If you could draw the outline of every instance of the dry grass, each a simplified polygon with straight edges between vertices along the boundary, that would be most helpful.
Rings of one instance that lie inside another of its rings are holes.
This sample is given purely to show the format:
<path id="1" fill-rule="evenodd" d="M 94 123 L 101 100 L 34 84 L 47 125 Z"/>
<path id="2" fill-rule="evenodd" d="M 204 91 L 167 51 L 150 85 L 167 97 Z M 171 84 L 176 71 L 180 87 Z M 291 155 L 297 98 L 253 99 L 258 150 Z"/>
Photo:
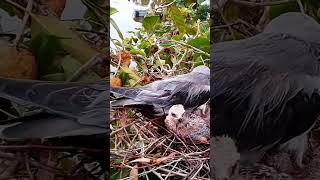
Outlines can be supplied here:
<path id="1" fill-rule="evenodd" d="M 111 132 L 110 137 L 111 151 L 111 168 L 114 174 L 111 179 L 138 179 L 138 177 L 144 179 L 209 179 L 209 145 L 201 145 L 187 144 L 173 133 L 168 131 L 162 123 L 164 119 L 150 120 L 147 119 L 138 113 L 127 109 L 113 109 L 111 116 Z"/>

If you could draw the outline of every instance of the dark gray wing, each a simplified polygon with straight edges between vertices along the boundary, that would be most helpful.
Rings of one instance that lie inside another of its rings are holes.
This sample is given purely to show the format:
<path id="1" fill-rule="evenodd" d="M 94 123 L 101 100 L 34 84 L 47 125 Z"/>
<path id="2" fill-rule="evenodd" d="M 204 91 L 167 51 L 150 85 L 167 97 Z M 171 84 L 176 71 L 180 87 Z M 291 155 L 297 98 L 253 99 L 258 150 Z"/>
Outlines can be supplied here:
<path id="1" fill-rule="evenodd" d="M 119 106 L 142 105 L 151 105 L 157 107 L 165 108 L 166 110 L 175 104 L 183 104 L 187 108 L 193 108 L 203 104 L 209 100 L 210 82 L 210 71 L 208 67 L 201 67 L 189 73 L 164 80 L 156 81 L 143 87 L 133 88 L 123 88 L 111 87 L 111 92 L 120 95 L 125 98 L 116 99 L 116 100 L 112 102 L 112 106 Z M 197 70 L 201 69 L 201 71 Z"/>
<path id="2" fill-rule="evenodd" d="M 281 141 L 285 141 L 298 135 L 304 132 L 311 127 L 320 111 L 319 106 L 320 71 L 319 60 L 320 45 L 313 42 L 309 42 L 301 37 L 296 37 L 289 34 L 270 32 L 266 32 L 244 40 L 214 44 L 212 48 L 211 75 L 211 98 L 212 111 L 211 120 L 212 136 L 227 134 L 236 139 L 239 144 L 240 148 L 250 148 L 269 145 Z M 304 107 L 308 107 L 309 111 Z"/>
<path id="3" fill-rule="evenodd" d="M 106 81 L 98 81 L 90 83 L 81 83 L 77 82 L 73 83 L 63 82 L 49 82 L 29 80 L 21 80 L 0 78 L 0 96 L 11 101 L 19 103 L 28 104 L 45 109 L 49 114 L 39 117 L 34 115 L 33 120 L 24 121 L 26 120 L 21 117 L 21 122 L 14 125 L 10 124 L 11 128 L 7 128 L 3 131 L 7 136 L 11 136 L 25 133 L 26 137 L 33 135 L 32 137 L 40 136 L 41 133 L 45 137 L 72 135 L 98 134 L 103 132 L 107 133 L 107 122 L 109 111 L 109 94 L 108 89 L 109 83 Z"/>
<path id="4" fill-rule="evenodd" d="M 74 136 L 85 136 L 97 134 L 107 134 L 108 132 L 107 128 L 105 127 L 81 124 L 75 119 L 62 116 L 45 113 L 40 114 L 35 114 L 31 116 L 23 117 L 13 120 L 15 121 L 19 121 L 15 123 L 13 122 L 6 125 L 0 125 L 1 138 L 10 139 L 18 139 L 39 138 L 43 139 L 59 137 Z M 108 123 L 107 121 L 104 123 Z"/>

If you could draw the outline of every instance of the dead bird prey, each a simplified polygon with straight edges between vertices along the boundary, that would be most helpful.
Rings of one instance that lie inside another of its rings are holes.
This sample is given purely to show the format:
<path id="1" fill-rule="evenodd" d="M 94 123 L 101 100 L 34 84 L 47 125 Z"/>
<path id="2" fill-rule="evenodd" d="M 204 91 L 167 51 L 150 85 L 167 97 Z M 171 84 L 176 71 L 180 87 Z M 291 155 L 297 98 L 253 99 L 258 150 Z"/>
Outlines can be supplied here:
<path id="1" fill-rule="evenodd" d="M 198 66 L 189 73 L 181 75 L 176 76 L 165 80 L 156 81 L 142 87 L 133 88 L 115 87 L 111 87 L 111 93 L 117 94 L 121 96 L 120 98 L 114 100 L 111 104 L 113 107 L 120 106 L 124 106 L 136 108 L 142 111 L 148 111 L 144 114 L 150 117 L 155 116 L 163 116 L 165 112 L 166 115 L 169 109 L 172 105 L 181 104 L 187 109 L 191 109 L 192 110 L 205 103 L 209 100 L 210 96 L 210 69 L 205 66 Z"/>
<path id="2" fill-rule="evenodd" d="M 27 117 L 22 117 L 0 122 L 1 138 L 12 139 L 41 138 L 47 138 L 71 136 L 81 136 L 101 134 L 108 134 L 108 123 L 107 119 L 109 111 L 108 108 L 109 94 L 108 90 L 109 82 L 104 80 L 89 83 L 77 82 L 51 82 L 31 80 L 20 80 L 16 79 L 0 78 L 0 97 L 21 104 L 27 104 L 44 109 L 46 111 L 39 113 L 37 113 Z"/>
<path id="3" fill-rule="evenodd" d="M 165 124 L 167 128 L 175 133 L 181 138 L 185 140 L 189 143 L 200 144 L 209 144 L 209 138 L 210 130 L 209 123 L 199 115 L 198 115 L 194 113 L 186 112 L 183 105 L 179 104 L 177 105 L 173 105 L 169 110 L 169 112 L 165 120 Z"/>
<path id="4" fill-rule="evenodd" d="M 307 146 L 307 134 L 313 126 L 320 112 L 320 25 L 312 18 L 303 14 L 290 12 L 282 15 L 272 20 L 262 33 L 247 39 L 213 44 L 211 67 L 211 124 L 211 136 L 219 136 L 226 135 L 234 139 L 238 150 L 241 155 L 241 162 L 254 163 L 267 151 L 278 146 L 287 147 L 287 151 L 292 151 L 297 165 L 302 166 L 303 155 Z"/>

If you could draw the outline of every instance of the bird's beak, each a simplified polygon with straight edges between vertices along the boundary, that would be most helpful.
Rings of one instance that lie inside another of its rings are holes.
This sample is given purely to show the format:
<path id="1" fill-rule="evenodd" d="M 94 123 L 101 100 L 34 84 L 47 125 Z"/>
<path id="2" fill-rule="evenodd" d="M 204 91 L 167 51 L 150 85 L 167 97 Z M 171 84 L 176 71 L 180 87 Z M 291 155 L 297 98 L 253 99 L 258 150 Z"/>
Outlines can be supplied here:
<path id="1" fill-rule="evenodd" d="M 178 122 L 181 123 L 182 121 L 183 116 L 184 118 L 185 112 L 182 113 L 184 114 L 180 114 L 182 115 L 178 118 Z"/>

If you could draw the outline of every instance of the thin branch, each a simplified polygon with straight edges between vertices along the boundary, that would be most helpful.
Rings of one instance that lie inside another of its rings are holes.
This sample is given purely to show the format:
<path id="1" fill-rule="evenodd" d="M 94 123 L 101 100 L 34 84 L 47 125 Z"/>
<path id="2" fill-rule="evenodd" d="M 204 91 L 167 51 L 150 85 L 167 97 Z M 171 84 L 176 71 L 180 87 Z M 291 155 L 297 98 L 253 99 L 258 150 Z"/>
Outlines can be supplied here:
<path id="1" fill-rule="evenodd" d="M 30 164 L 28 160 L 29 158 L 28 154 L 26 152 L 25 157 L 25 163 L 26 169 L 28 173 L 29 177 L 30 180 L 34 180 L 35 178 L 31 170 Z"/>
<path id="2" fill-rule="evenodd" d="M 15 39 L 13 43 L 13 46 L 16 47 L 23 38 L 22 39 L 24 32 L 25 28 L 27 24 L 27 22 L 30 16 L 30 14 L 32 10 L 33 4 L 33 0 L 28 0 L 28 2 L 24 16 L 22 22 L 22 26 L 19 31 L 18 31 Z"/>
<path id="3" fill-rule="evenodd" d="M 299 8 L 301 12 L 301 13 L 305 14 L 304 8 L 302 3 L 301 0 L 296 0 L 299 6 Z"/>
<path id="4" fill-rule="evenodd" d="M 244 20 L 239 18 L 238 20 L 237 18 L 237 22 L 241 23 L 241 24 L 245 25 L 253 30 L 254 30 L 255 34 L 259 33 L 262 31 L 258 29 L 253 25 Z"/>
<path id="5" fill-rule="evenodd" d="M 223 13 L 223 7 L 220 7 L 220 5 L 216 0 L 216 4 L 218 8 L 218 10 L 224 22 L 227 26 L 234 40 L 236 39 L 235 35 L 231 26 L 227 19 L 225 17 Z"/>
<path id="6" fill-rule="evenodd" d="M 168 42 L 174 42 L 180 44 L 184 46 L 186 46 L 195 50 L 204 54 L 209 57 L 210 57 L 210 54 L 207 53 L 195 47 L 190 45 L 183 42 L 181 42 L 173 40 L 168 40 Z"/>
<path id="7" fill-rule="evenodd" d="M 84 5 L 90 10 L 91 10 L 91 11 L 97 19 L 104 27 L 106 29 L 108 29 L 108 25 L 101 15 L 100 16 L 99 12 L 96 12 L 100 10 L 97 6 L 93 6 L 90 1 L 85 0 L 81 0 Z"/>
<path id="8" fill-rule="evenodd" d="M 5 178 L 0 178 L 0 180 L 7 180 L 18 179 L 27 178 L 30 176 L 26 175 L 13 175 L 15 176 L 3 177 Z"/>
<path id="9" fill-rule="evenodd" d="M 233 22 L 235 23 L 230 23 L 229 25 L 220 25 L 211 27 L 212 31 L 213 30 L 219 29 L 228 28 L 228 26 L 230 25 L 231 26 L 240 24 L 240 22 Z"/>
<path id="10" fill-rule="evenodd" d="M 165 5 L 160 6 L 154 9 L 157 10 L 163 8 L 165 8 L 172 5 L 172 4 L 176 2 L 176 0 L 173 1 Z"/>
<path id="11" fill-rule="evenodd" d="M 56 151 L 78 151 L 83 152 L 100 153 L 105 153 L 106 151 L 98 149 L 84 148 L 80 147 L 68 146 L 54 146 L 36 145 L 0 145 L 0 150 L 39 150 Z"/>
<path id="12" fill-rule="evenodd" d="M 104 59 L 105 58 L 101 57 L 101 53 L 98 53 L 96 54 L 84 64 L 75 72 L 65 81 L 69 82 L 74 81 L 78 79 L 82 74 L 86 72 L 92 67 L 98 63 L 104 60 Z"/>
<path id="13" fill-rule="evenodd" d="M 74 28 L 74 30 L 81 32 L 85 32 L 97 34 L 97 35 L 108 36 L 108 33 L 96 31 L 83 29 L 79 28 Z"/>
<path id="14" fill-rule="evenodd" d="M 252 2 L 241 0 L 230 0 L 233 2 L 244 5 L 251 6 L 270 6 L 282 4 L 293 2 L 297 1 L 295 0 L 282 0 L 276 1 L 260 2 Z"/>
<path id="15" fill-rule="evenodd" d="M 261 16 L 257 25 L 257 28 L 260 30 L 258 31 L 262 31 L 263 30 L 269 16 L 270 10 L 270 6 L 266 6 L 265 8 L 264 6 L 264 10 L 262 16 Z"/>
<path id="16" fill-rule="evenodd" d="M 2 109 L 0 109 L 0 112 L 12 118 L 18 118 L 18 117 Z"/>
<path id="17" fill-rule="evenodd" d="M 26 8 L 25 8 L 17 3 L 14 2 L 10 0 L 5 0 L 6 2 L 21 10 L 25 12 L 27 11 Z"/>

